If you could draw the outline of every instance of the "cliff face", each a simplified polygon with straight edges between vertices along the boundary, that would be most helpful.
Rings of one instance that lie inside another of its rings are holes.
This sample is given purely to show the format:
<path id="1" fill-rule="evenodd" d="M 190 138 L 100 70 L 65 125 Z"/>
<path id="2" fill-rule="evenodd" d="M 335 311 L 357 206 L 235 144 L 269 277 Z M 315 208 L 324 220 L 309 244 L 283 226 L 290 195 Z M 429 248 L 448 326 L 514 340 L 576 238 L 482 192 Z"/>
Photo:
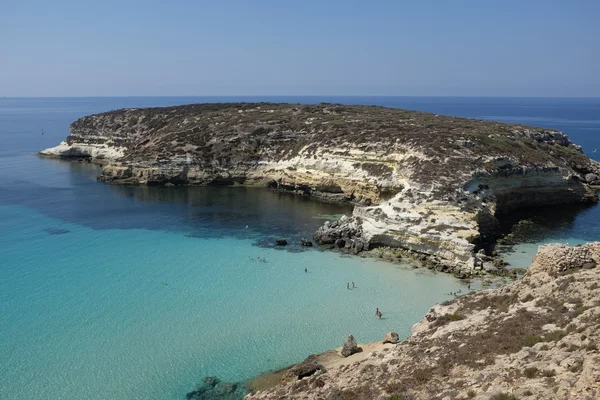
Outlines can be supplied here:
<path id="1" fill-rule="evenodd" d="M 447 268 L 469 273 L 480 266 L 473 253 L 478 244 L 497 223 L 496 216 L 520 207 L 595 201 L 596 196 L 585 183 L 598 183 L 598 167 L 560 132 L 544 129 L 442 116 L 381 107 L 244 103 L 240 104 L 206 104 L 161 108 L 119 110 L 82 118 L 71 125 L 71 135 L 57 147 L 42 151 L 43 155 L 67 158 L 87 158 L 106 164 L 99 180 L 110 183 L 160 185 L 249 184 L 291 190 L 311 196 L 357 203 L 353 218 L 342 224 L 322 228 L 316 240 L 357 251 L 383 245 L 397 246 L 435 256 L 435 262 Z"/>
<path id="2" fill-rule="evenodd" d="M 577 247 L 553 244 L 540 247 L 529 270 L 521 280 L 497 289 L 470 294 L 433 307 L 423 320 L 413 326 L 412 336 L 397 345 L 366 346 L 376 350 L 366 355 L 358 353 L 326 368 L 311 368 L 311 375 L 254 394 L 247 399 L 410 399 L 414 400 L 447 399 L 567 399 L 590 400 L 600 398 L 600 270 L 600 243 L 596 242 Z"/>

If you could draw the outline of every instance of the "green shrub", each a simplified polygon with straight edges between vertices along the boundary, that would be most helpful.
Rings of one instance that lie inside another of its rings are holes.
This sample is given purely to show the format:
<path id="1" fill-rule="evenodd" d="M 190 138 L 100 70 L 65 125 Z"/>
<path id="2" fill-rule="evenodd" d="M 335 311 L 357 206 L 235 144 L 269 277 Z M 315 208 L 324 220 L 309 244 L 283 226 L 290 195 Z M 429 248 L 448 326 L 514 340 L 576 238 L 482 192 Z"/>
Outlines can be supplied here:
<path id="1" fill-rule="evenodd" d="M 432 325 L 432 327 L 437 327 L 445 325 L 453 321 L 457 321 L 465 319 L 465 318 L 462 314 L 454 313 L 452 314 L 446 314 L 442 315 L 435 320 Z"/>
<path id="2" fill-rule="evenodd" d="M 522 297 L 521 302 L 526 303 L 524 302 L 528 302 L 534 299 L 534 297 L 530 294 L 526 295 L 523 299 Z"/>
<path id="3" fill-rule="evenodd" d="M 541 372 L 542 376 L 547 377 L 554 377 L 556 375 L 556 371 L 551 369 L 547 369 L 549 370 L 542 370 Z"/>
<path id="4" fill-rule="evenodd" d="M 413 372 L 413 377 L 418 384 L 423 384 L 428 382 L 431 378 L 432 374 L 432 370 L 430 369 L 415 369 Z"/>
<path id="5" fill-rule="evenodd" d="M 539 373 L 539 369 L 535 367 L 528 367 L 523 371 L 523 375 L 528 378 L 530 379 L 535 377 Z"/>
<path id="6" fill-rule="evenodd" d="M 531 347 L 540 342 L 544 341 L 540 336 L 534 335 L 529 335 L 525 337 L 524 341 L 524 345 L 528 347 Z"/>
<path id="7" fill-rule="evenodd" d="M 494 396 L 490 397 L 490 400 L 517 400 L 517 399 L 514 395 L 505 393 L 499 393 L 501 394 L 492 395 Z"/>

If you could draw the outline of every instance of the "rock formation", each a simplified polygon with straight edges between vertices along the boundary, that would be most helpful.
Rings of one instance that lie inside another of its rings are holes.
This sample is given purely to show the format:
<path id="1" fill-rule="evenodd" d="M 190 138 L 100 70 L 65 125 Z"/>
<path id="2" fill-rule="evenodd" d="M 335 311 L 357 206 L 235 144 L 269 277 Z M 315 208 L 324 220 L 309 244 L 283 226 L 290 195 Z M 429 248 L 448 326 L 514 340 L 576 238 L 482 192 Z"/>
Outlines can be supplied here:
<path id="1" fill-rule="evenodd" d="M 312 355 L 302 362 L 295 365 L 287 371 L 283 376 L 282 381 L 292 381 L 302 379 L 302 378 L 314 375 L 318 371 L 325 372 L 324 366 L 316 360 L 316 356 Z"/>
<path id="2" fill-rule="evenodd" d="M 389 343 L 394 344 L 398 343 L 399 339 L 399 335 L 397 333 L 393 332 L 387 332 L 385 335 L 383 340 L 382 343 Z"/>
<path id="3" fill-rule="evenodd" d="M 359 349 L 356 341 L 354 337 L 350 334 L 345 340 L 343 346 L 341 350 L 341 355 L 345 357 L 347 357 L 359 351 L 358 349 Z"/>
<path id="4" fill-rule="evenodd" d="M 322 228 L 316 235 L 317 241 L 357 253 L 380 246 L 396 247 L 431 256 L 431 261 L 450 271 L 468 274 L 484 267 L 473 254 L 494 235 L 499 216 L 518 208 L 557 204 L 580 203 L 598 201 L 590 186 L 599 184 L 600 168 L 561 132 L 518 125 L 441 116 L 429 113 L 365 106 L 275 104 L 265 103 L 229 103 L 141 109 L 125 109 L 84 117 L 70 125 L 71 135 L 59 146 L 42 151 L 41 155 L 64 158 L 86 158 L 104 165 L 99 181 L 119 184 L 174 185 L 239 184 L 267 186 L 327 200 L 352 201 L 357 205 L 351 218 Z"/>
<path id="5" fill-rule="evenodd" d="M 397 345 L 371 352 L 366 356 L 359 354 L 349 356 L 343 365 L 328 368 L 324 374 L 269 388 L 249 396 L 247 400 L 288 399 L 409 399 L 418 400 L 441 399 L 471 399 L 482 400 L 505 399 L 566 399 L 590 400 L 600 398 L 600 266 L 600 242 L 575 247 L 554 244 L 541 246 L 524 278 L 500 288 L 473 293 L 433 307 L 422 321 L 414 325 L 411 336 Z"/>

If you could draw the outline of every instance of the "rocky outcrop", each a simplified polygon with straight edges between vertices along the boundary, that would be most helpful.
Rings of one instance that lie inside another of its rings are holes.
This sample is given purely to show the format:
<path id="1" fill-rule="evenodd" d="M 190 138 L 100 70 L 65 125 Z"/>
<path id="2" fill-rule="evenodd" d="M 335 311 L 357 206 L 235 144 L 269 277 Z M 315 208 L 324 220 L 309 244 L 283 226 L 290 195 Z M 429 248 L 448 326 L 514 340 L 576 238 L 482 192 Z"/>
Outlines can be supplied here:
<path id="1" fill-rule="evenodd" d="M 355 254 L 368 249 L 369 244 L 368 240 L 362 238 L 363 234 L 362 229 L 362 221 L 358 218 L 350 218 L 346 216 L 342 216 L 341 220 L 332 222 L 328 221 L 314 234 L 314 239 L 321 244 L 332 245 L 338 248 L 347 250 Z"/>
<path id="2" fill-rule="evenodd" d="M 312 241 L 309 240 L 305 238 L 302 238 L 300 241 L 301 246 L 308 247 L 312 247 L 313 245 Z"/>
<path id="3" fill-rule="evenodd" d="M 105 164 L 99 181 L 117 184 L 170 185 L 243 184 L 264 186 L 330 201 L 350 201 L 357 205 L 350 220 L 323 227 L 314 237 L 320 242 L 356 253 L 383 246 L 398 247 L 429 256 L 444 270 L 468 274 L 484 269 L 473 253 L 494 237 L 498 219 L 515 209 L 543 205 L 593 202 L 598 198 L 588 185 L 598 183 L 599 165 L 588 158 L 560 131 L 442 116 L 434 114 L 379 107 L 347 106 L 329 104 L 311 105 L 256 103 L 229 103 L 225 104 L 201 104 L 175 107 L 119 110 L 81 118 L 71 125 L 71 135 L 57 147 L 42 151 L 42 155 L 66 158 L 86 158 Z"/>
<path id="4" fill-rule="evenodd" d="M 396 333 L 391 331 L 386 333 L 382 342 L 383 343 L 389 343 L 394 344 L 398 343 L 399 339 L 399 335 Z"/>
<path id="5" fill-rule="evenodd" d="M 318 372 L 325 372 L 325 367 L 320 363 L 315 355 L 311 355 L 304 361 L 293 366 L 284 373 L 283 376 L 282 381 L 289 381 L 298 380 L 315 374 Z"/>
<path id="6" fill-rule="evenodd" d="M 577 247 L 553 244 L 540 247 L 530 268 L 523 278 L 501 288 L 469 294 L 433 307 L 421 322 L 414 325 L 410 337 L 392 348 L 380 348 L 365 355 L 357 354 L 349 356 L 344 364 L 331 366 L 321 375 L 269 388 L 249 396 L 247 400 L 270 399 L 377 399 L 400 398 L 420 400 L 433 399 L 473 399 L 480 400 L 503 399 L 600 399 L 600 271 L 597 265 L 600 261 L 600 243 L 596 242 Z"/>

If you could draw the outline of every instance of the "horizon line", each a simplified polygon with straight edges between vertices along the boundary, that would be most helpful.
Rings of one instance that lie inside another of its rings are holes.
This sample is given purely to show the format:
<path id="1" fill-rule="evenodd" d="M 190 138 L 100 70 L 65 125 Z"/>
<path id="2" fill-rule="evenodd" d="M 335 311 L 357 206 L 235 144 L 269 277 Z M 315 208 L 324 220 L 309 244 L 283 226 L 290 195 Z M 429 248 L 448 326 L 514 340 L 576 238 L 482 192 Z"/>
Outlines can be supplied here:
<path id="1" fill-rule="evenodd" d="M 240 98 L 249 97 L 266 97 L 299 98 L 306 97 L 343 97 L 348 98 L 359 97 L 382 98 L 441 98 L 505 98 L 556 99 L 600 99 L 600 95 L 585 96 L 541 96 L 501 95 L 497 96 L 493 95 L 372 95 L 356 94 L 344 95 L 332 94 L 296 95 L 292 94 L 280 95 L 251 94 L 239 95 L 231 94 L 229 95 L 102 95 L 96 96 L 92 95 L 74 96 L 6 96 L 0 95 L 0 99 L 23 99 L 78 98 L 181 98 L 185 97 L 192 98 L 217 98 L 236 97 Z"/>

